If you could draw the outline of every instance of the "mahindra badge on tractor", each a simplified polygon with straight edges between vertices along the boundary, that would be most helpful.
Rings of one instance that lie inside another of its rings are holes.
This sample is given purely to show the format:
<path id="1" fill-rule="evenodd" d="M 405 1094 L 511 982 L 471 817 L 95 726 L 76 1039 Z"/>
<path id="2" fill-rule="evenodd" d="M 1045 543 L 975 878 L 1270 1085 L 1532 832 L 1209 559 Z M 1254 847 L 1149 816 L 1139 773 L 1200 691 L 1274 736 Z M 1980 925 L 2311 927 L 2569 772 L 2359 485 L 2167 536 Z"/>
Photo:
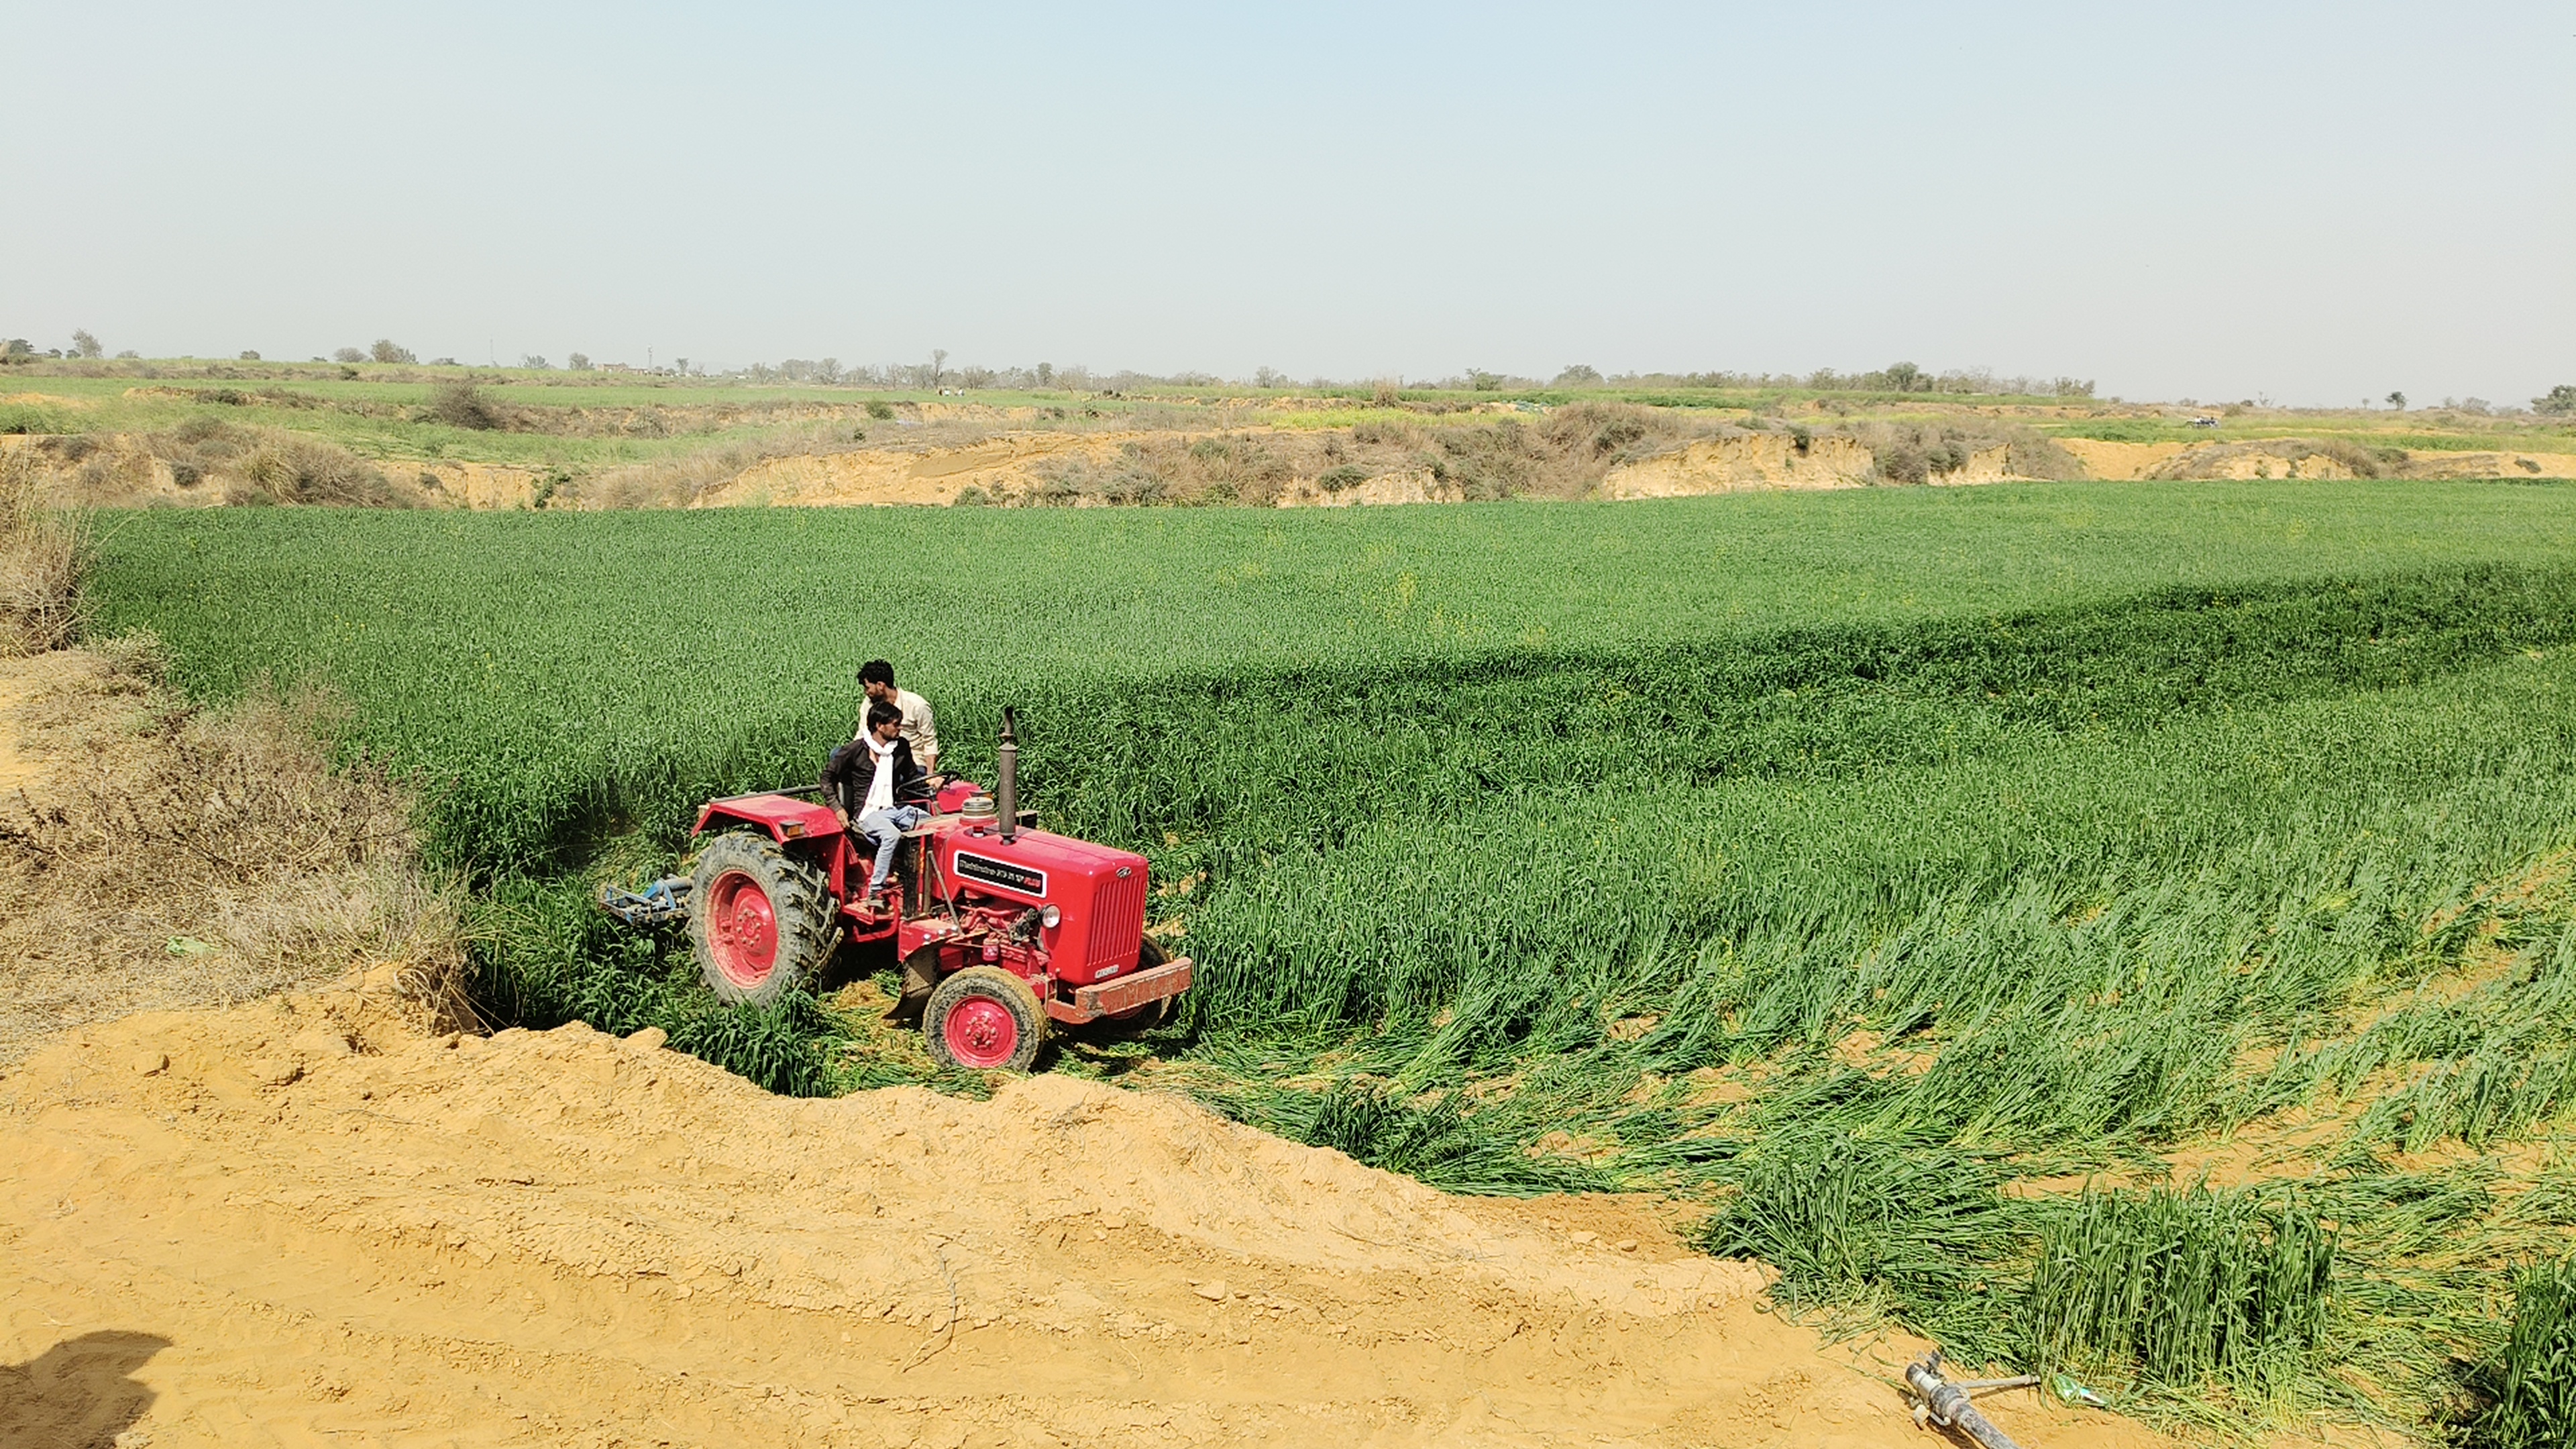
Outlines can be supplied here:
<path id="1" fill-rule="evenodd" d="M 1192 980 L 1190 959 L 1170 959 L 1143 931 L 1149 867 L 1141 855 L 1039 830 L 1018 808 L 1015 718 L 1005 709 L 993 795 L 960 778 L 938 782 L 931 814 L 902 841 L 889 892 L 869 900 L 872 843 L 847 831 L 816 789 L 776 791 L 714 800 L 701 807 L 694 870 L 635 892 L 606 889 L 600 903 L 614 916 L 636 926 L 686 923 L 700 970 L 718 996 L 730 1002 L 764 1004 L 817 974 L 841 943 L 892 942 L 909 984 L 933 983 L 921 1022 L 932 1055 L 947 1065 L 1024 1071 L 1035 1059 L 1052 1026 L 1102 1022 L 1135 1027 L 1159 1022 Z"/>

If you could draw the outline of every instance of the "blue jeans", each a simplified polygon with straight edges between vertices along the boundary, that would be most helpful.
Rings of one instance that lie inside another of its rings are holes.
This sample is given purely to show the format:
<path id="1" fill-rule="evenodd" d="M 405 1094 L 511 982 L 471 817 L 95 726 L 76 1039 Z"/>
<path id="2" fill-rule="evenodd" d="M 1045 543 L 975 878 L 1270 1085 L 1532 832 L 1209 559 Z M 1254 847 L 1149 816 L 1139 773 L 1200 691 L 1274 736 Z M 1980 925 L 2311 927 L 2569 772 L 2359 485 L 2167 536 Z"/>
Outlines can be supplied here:
<path id="1" fill-rule="evenodd" d="M 866 813 L 859 818 L 855 827 L 858 834 L 875 842 L 876 850 L 868 889 L 871 893 L 882 886 L 887 877 L 893 856 L 904 833 L 926 817 L 927 812 L 916 806 L 900 805 Z"/>

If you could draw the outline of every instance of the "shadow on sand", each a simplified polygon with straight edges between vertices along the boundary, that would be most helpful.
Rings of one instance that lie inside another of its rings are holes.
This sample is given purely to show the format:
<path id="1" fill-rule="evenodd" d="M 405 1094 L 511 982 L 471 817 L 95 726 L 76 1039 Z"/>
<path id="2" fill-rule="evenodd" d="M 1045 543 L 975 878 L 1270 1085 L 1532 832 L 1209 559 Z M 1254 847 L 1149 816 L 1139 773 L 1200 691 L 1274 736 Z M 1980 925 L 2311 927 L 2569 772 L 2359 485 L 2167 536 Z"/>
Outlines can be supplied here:
<path id="1" fill-rule="evenodd" d="M 156 1394 L 131 1376 L 171 1341 L 158 1335 L 104 1330 L 66 1339 L 27 1361 L 0 1366 L 0 1444 L 13 1449 L 105 1449 L 149 1408 Z"/>

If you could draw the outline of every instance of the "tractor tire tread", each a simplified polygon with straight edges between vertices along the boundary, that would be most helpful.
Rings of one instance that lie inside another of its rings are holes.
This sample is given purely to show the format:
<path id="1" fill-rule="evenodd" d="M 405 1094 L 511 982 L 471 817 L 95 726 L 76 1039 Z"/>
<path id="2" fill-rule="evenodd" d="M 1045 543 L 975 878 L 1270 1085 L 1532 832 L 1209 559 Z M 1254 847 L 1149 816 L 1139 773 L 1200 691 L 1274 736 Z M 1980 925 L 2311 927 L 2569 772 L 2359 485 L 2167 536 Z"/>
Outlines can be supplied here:
<path id="1" fill-rule="evenodd" d="M 836 938 L 825 878 L 814 866 L 791 855 L 773 839 L 739 829 L 716 836 L 701 849 L 692 867 L 692 905 L 708 901 L 713 880 L 727 869 L 741 869 L 757 878 L 770 897 L 778 934 L 777 967 L 757 986 L 745 988 L 729 980 L 717 966 L 706 938 L 705 920 L 693 909 L 689 924 L 693 950 L 703 978 L 719 998 L 733 1004 L 768 1005 L 809 979 L 828 959 Z"/>
<path id="2" fill-rule="evenodd" d="M 1020 1032 L 1016 1048 L 1009 1059 L 986 1069 L 1022 1073 L 1030 1071 L 1048 1036 L 1049 1020 L 1034 991 L 1020 977 L 998 967 L 978 965 L 954 973 L 938 984 L 923 1015 L 922 1029 L 931 1055 L 943 1068 L 978 1070 L 972 1065 L 958 1061 L 950 1051 L 943 1030 L 947 1017 L 959 1002 L 970 996 L 981 996 L 1003 1003 L 1011 1011 Z"/>

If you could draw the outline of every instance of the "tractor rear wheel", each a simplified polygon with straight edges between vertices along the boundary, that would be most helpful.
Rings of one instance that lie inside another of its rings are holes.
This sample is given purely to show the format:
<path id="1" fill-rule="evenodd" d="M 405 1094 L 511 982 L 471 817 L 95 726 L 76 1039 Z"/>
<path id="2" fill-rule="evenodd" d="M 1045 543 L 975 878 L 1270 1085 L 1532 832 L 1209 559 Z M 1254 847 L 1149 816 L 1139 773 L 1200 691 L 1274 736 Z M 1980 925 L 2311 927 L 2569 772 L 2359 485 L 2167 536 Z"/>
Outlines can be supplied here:
<path id="1" fill-rule="evenodd" d="M 1046 1038 L 1048 1019 L 1032 989 L 1019 977 L 996 966 L 974 966 L 951 975 L 936 989 L 924 1014 L 923 1028 L 932 1057 L 944 1066 L 981 1070 L 1028 1071 Z"/>
<path id="2" fill-rule="evenodd" d="M 719 998 L 730 1003 L 767 1005 L 807 979 L 829 956 L 836 934 L 824 875 L 765 836 L 737 830 L 716 836 L 705 845 L 693 870 L 689 926 L 696 959 L 705 980 Z"/>

